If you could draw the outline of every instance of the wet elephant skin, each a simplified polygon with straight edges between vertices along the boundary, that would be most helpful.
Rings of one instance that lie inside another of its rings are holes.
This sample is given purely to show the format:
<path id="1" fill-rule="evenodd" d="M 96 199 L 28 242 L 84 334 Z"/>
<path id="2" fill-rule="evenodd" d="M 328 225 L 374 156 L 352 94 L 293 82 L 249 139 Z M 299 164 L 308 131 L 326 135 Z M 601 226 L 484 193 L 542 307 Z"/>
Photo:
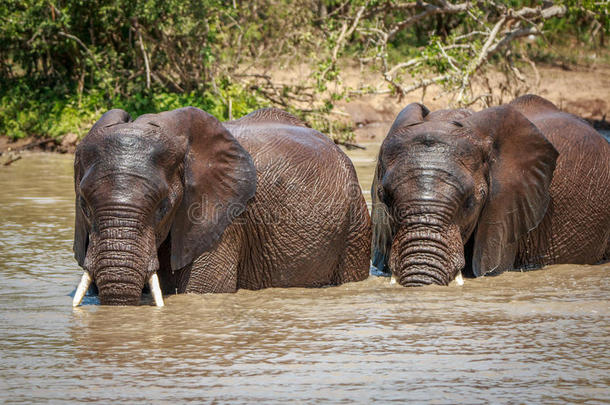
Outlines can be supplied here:
<path id="1" fill-rule="evenodd" d="M 431 111 L 419 103 L 409 104 L 397 117 L 380 149 L 371 193 L 373 202 L 373 235 L 372 252 L 373 264 L 381 270 L 392 273 L 401 285 L 449 284 L 463 269 L 467 275 L 476 276 L 513 269 L 531 269 L 558 263 L 593 264 L 610 258 L 610 147 L 607 141 L 587 123 L 558 109 L 548 101 L 535 95 L 525 95 L 506 105 L 486 109 L 476 113 L 466 109 Z"/>
<path id="2" fill-rule="evenodd" d="M 199 109 L 188 107 L 172 111 L 141 116 L 133 121 L 123 110 L 112 110 L 103 115 L 79 145 L 75 157 L 76 220 L 74 244 L 75 257 L 97 286 L 102 304 L 137 305 L 146 282 L 156 272 L 164 294 L 183 293 L 235 292 L 238 288 L 257 289 L 269 287 L 317 287 L 361 280 L 368 276 L 370 236 L 370 219 L 352 163 L 329 138 L 305 126 L 294 117 L 278 109 L 259 110 L 239 120 L 223 123 Z"/>

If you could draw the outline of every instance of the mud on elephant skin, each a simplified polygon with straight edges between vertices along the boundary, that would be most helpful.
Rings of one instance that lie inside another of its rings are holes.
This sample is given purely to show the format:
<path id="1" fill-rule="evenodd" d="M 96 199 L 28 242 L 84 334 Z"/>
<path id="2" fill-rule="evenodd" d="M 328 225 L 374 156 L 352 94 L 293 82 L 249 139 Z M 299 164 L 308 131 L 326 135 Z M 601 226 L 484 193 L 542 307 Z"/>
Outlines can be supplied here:
<path id="1" fill-rule="evenodd" d="M 75 258 L 85 271 L 73 303 L 77 306 L 91 283 L 96 284 L 102 304 L 138 305 L 144 286 L 149 283 L 156 305 L 163 305 L 162 293 L 184 293 L 233 292 L 240 288 L 257 289 L 268 287 L 314 287 L 361 280 L 368 276 L 371 225 L 369 215 L 351 162 L 329 138 L 305 126 L 288 113 L 275 109 L 259 110 L 239 120 L 222 123 L 208 113 L 192 107 L 143 116 L 133 121 L 123 110 L 112 110 L 103 115 L 77 147 L 75 161 L 76 216 L 74 244 Z"/>
<path id="2" fill-rule="evenodd" d="M 374 266 L 387 273 L 391 272 L 402 286 L 417 286 L 431 284 L 446 285 L 465 270 L 466 275 L 477 277 L 492 272 L 496 273 L 512 269 L 535 268 L 556 263 L 593 264 L 610 257 L 610 218 L 610 146 L 593 128 L 578 118 L 561 111 L 548 101 L 533 94 L 517 98 L 508 105 L 490 108 L 476 113 L 465 109 L 430 112 L 425 106 L 415 103 L 408 105 L 397 117 L 380 149 L 372 190 L 373 209 L 372 213 L 373 229 L 372 256 Z"/>

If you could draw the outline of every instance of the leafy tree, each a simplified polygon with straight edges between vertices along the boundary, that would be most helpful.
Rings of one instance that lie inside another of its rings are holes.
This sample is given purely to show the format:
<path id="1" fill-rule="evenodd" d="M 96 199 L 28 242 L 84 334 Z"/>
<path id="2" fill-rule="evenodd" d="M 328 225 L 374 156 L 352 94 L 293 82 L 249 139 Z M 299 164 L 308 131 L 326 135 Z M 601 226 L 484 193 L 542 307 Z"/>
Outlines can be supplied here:
<path id="1" fill-rule="evenodd" d="M 81 135 L 104 110 L 120 106 L 134 115 L 191 105 L 203 108 L 223 120 L 239 117 L 257 108 L 274 104 L 295 113 L 318 129 L 337 137 L 349 134 L 349 126 L 342 124 L 332 115 L 337 100 L 369 92 L 392 92 L 400 97 L 417 88 L 440 84 L 455 97 L 455 103 L 465 105 L 478 101 L 488 104 L 498 101 L 474 95 L 470 86 L 472 78 L 483 74 L 490 64 L 511 74 L 518 71 L 520 62 L 544 57 L 547 41 L 558 44 L 567 39 L 602 47 L 610 29 L 608 2 L 593 0 L 560 0 L 555 3 L 524 0 L 495 1 L 424 0 L 184 0 L 0 0 L 0 133 L 15 138 L 30 135 L 59 137 L 70 131 Z M 341 85 L 341 68 L 343 60 L 354 60 L 372 67 L 387 82 L 387 89 L 348 89 Z M 295 63 L 307 64 L 312 74 L 280 82 L 264 69 L 281 70 Z M 517 45 L 531 34 L 539 38 L 533 45 Z"/>

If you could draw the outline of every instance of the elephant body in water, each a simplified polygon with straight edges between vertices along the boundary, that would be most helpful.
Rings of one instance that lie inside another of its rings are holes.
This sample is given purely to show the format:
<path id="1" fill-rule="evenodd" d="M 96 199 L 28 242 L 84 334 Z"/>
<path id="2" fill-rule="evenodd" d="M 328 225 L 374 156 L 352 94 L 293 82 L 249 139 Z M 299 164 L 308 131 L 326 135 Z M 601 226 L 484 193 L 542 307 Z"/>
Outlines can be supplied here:
<path id="1" fill-rule="evenodd" d="M 163 113 L 143 115 L 134 121 L 122 110 L 110 110 L 93 127 L 77 148 L 75 160 L 76 218 L 74 249 L 76 260 L 86 270 L 73 304 L 78 304 L 87 285 L 92 282 L 96 284 L 102 304 L 137 305 L 144 287 L 148 281 L 158 306 L 162 304 L 161 293 L 186 293 L 233 292 L 240 288 L 255 289 L 270 287 L 316 287 L 362 280 L 368 276 L 371 227 L 369 215 L 352 165 L 347 157 L 329 138 L 303 125 L 294 117 L 278 109 L 259 110 L 239 120 L 223 123 L 201 110 L 189 107 Z"/>
<path id="2" fill-rule="evenodd" d="M 607 141 L 583 120 L 559 110 L 550 102 L 537 96 L 527 95 L 518 98 L 508 105 L 490 108 L 477 113 L 464 109 L 430 112 L 421 104 L 411 103 L 398 116 L 381 147 L 372 188 L 373 210 L 373 264 L 382 271 L 391 272 L 401 285 L 449 284 L 464 269 L 467 275 L 479 276 L 511 269 L 535 268 L 556 263 L 592 264 L 610 258 L 610 147 Z"/>

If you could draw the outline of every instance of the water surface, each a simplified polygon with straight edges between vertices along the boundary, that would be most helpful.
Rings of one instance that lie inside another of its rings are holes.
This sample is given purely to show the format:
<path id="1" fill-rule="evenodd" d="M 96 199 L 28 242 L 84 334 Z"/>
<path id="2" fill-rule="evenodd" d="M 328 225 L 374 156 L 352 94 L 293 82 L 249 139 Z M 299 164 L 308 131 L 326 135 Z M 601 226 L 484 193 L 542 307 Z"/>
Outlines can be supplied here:
<path id="1" fill-rule="evenodd" d="M 72 310 L 70 294 L 82 274 L 72 256 L 73 208 L 72 155 L 33 154 L 0 171 L 0 402 L 17 403 L 51 402 L 152 403 L 216 402 L 259 403 L 353 403 L 405 401 L 444 403 L 533 402 L 608 402 L 610 398 L 609 264 L 594 266 L 561 265 L 529 273 L 506 273 L 497 277 L 467 280 L 464 286 L 407 289 L 389 284 L 389 279 L 372 277 L 363 282 L 322 289 L 273 289 L 204 296 L 184 295 L 166 297 L 166 307 L 103 307 L 89 304 Z M 377 148 L 371 144 L 366 151 L 350 151 L 368 199 Z"/>

